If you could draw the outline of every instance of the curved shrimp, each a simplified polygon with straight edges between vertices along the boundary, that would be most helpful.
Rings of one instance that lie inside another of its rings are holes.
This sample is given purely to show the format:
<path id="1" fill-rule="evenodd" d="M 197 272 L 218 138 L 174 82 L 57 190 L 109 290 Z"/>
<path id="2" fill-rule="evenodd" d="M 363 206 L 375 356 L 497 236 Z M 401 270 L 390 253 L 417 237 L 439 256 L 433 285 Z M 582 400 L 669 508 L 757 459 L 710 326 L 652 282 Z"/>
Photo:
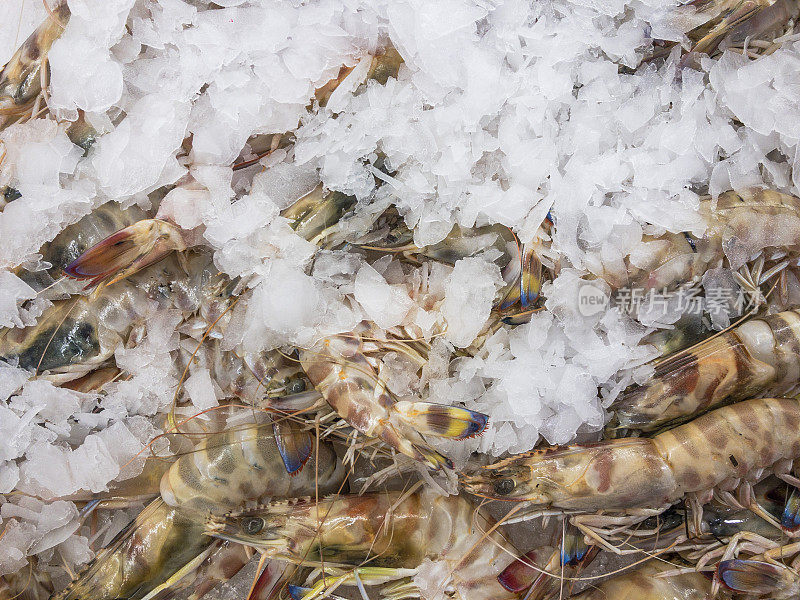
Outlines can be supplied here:
<path id="1" fill-rule="evenodd" d="M 389 577 L 412 576 L 427 568 L 432 569 L 424 579 L 440 592 L 466 600 L 518 598 L 517 594 L 506 590 L 497 580 L 497 574 L 520 554 L 493 528 L 493 522 L 464 498 L 457 496 L 435 496 L 430 490 L 408 494 L 401 492 L 375 493 L 358 496 L 335 496 L 316 502 L 308 498 L 271 503 L 258 509 L 209 518 L 206 531 L 213 536 L 250 545 L 263 551 L 269 558 L 305 565 L 325 565 L 326 570 L 356 567 L 358 576 L 366 584 L 373 576 L 382 583 Z M 436 595 L 432 588 L 423 597 Z M 346 579 L 352 581 L 352 569 Z M 422 564 L 427 559 L 435 564 Z"/>
<path id="2" fill-rule="evenodd" d="M 75 600 L 87 596 L 110 600 L 118 598 L 139 599 L 177 574 L 187 573 L 202 562 L 211 551 L 212 539 L 203 535 L 203 518 L 210 512 L 215 514 L 240 507 L 245 501 L 308 494 L 318 490 L 325 493 L 337 490 L 344 478 L 344 470 L 334 450 L 327 444 L 316 445 L 309 432 L 294 432 L 308 448 L 305 459 L 319 462 L 294 468 L 294 477 L 286 475 L 286 455 L 275 435 L 263 429 L 270 426 L 266 417 L 260 416 L 255 423 L 208 436 L 190 453 L 180 457 L 163 476 L 161 483 L 161 498 L 152 502 L 94 559 L 80 576 L 54 598 L 60 600 Z"/>
<path id="3" fill-rule="evenodd" d="M 174 251 L 182 252 L 190 245 L 185 231 L 170 221 L 156 218 L 143 220 L 120 230 L 96 244 L 64 268 L 65 274 L 80 280 L 89 280 L 87 286 L 110 285 L 162 259 Z M 320 185 L 280 213 L 298 234 L 316 245 L 322 245 L 341 216 L 355 205 L 357 198 L 334 191 L 328 192 Z M 389 46 L 380 52 L 369 56 L 358 84 L 372 79 L 384 84 L 389 76 L 395 76 L 403 60 L 393 47 Z M 353 68 L 344 68 L 339 77 L 318 90 L 316 98 L 323 106 Z M 337 238 L 335 244 L 344 241 Z M 185 185 L 197 185 L 192 182 Z"/>
<path id="4" fill-rule="evenodd" d="M 628 388 L 610 407 L 619 426 L 647 431 L 658 429 L 666 423 L 716 407 L 725 402 L 730 402 L 762 394 L 779 396 L 790 395 L 800 384 L 800 313 L 794 309 L 779 313 L 751 319 L 737 326 L 685 350 L 654 361 L 655 372 L 647 382 Z"/>
<path id="5" fill-rule="evenodd" d="M 300 351 L 300 362 L 310 380 L 332 408 L 356 430 L 370 437 L 377 437 L 399 452 L 425 464 L 432 469 L 452 468 L 451 461 L 426 444 L 421 434 L 426 434 L 454 439 L 464 439 L 481 434 L 488 424 L 488 416 L 461 408 L 425 402 L 395 401 L 382 383 L 364 348 L 360 330 L 349 334 L 334 336 L 320 340 L 314 347 Z"/>

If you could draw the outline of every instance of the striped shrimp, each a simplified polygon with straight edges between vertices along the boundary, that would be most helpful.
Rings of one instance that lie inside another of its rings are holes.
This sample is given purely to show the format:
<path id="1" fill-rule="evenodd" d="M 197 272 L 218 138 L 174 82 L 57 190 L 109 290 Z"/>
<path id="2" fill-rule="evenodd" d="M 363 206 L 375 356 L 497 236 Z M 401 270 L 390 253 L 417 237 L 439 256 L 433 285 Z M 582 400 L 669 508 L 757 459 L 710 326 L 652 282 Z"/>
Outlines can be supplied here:
<path id="1" fill-rule="evenodd" d="M 66 227 L 51 241 L 43 245 L 40 251 L 42 261 L 50 265 L 47 269 L 33 271 L 20 269 L 16 274 L 37 291 L 40 297 L 45 297 L 51 300 L 63 296 L 66 291 L 55 285 L 62 276 L 62 271 L 89 248 L 121 229 L 131 225 L 146 218 L 146 212 L 136 206 L 124 209 L 116 202 L 109 202 L 98 207 L 77 222 Z"/>
<path id="2" fill-rule="evenodd" d="M 769 189 L 749 189 L 722 193 L 715 202 L 709 195 L 700 199 L 698 211 L 705 228 L 704 234 L 697 236 L 690 232 L 673 233 L 669 232 L 656 236 L 644 236 L 638 250 L 619 264 L 598 263 L 587 265 L 590 271 L 607 282 L 612 288 L 673 289 L 678 286 L 698 281 L 708 269 L 724 265 L 735 271 L 741 283 L 749 289 L 758 286 L 785 266 L 787 257 L 796 259 L 800 248 L 800 199 Z M 760 256 L 765 259 L 767 270 L 762 273 L 758 267 L 755 274 L 745 268 L 745 263 L 756 260 Z"/>
<path id="3" fill-rule="evenodd" d="M 256 422 L 208 436 L 191 453 L 181 456 L 164 475 L 161 482 L 161 498 L 153 501 L 92 561 L 82 574 L 53 599 L 72 600 L 87 597 L 110 600 L 118 598 L 140 599 L 158 587 L 170 584 L 191 571 L 213 552 L 212 539 L 203 535 L 203 518 L 210 512 L 215 514 L 241 507 L 245 502 L 261 500 L 270 497 L 289 497 L 318 492 L 328 493 L 338 490 L 344 478 L 344 470 L 334 450 L 327 444 L 317 444 L 309 431 L 283 429 L 280 437 L 264 430 L 270 425 L 265 416 L 258 416 Z M 287 464 L 291 466 L 294 477 L 287 475 Z M 301 448 L 298 453 L 287 448 Z M 311 461 L 303 468 L 303 461 Z"/>
<path id="4" fill-rule="evenodd" d="M 399 452 L 425 464 L 430 468 L 452 467 L 451 461 L 429 446 L 423 438 L 424 434 L 459 440 L 481 434 L 488 424 L 488 416 L 467 409 L 419 401 L 396 401 L 379 378 L 375 364 L 362 337 L 368 326 L 363 323 L 361 328 L 350 334 L 337 335 L 322 339 L 312 348 L 300 351 L 300 362 L 311 382 L 335 411 L 357 431 L 369 437 L 379 438 Z"/>
<path id="5" fill-rule="evenodd" d="M 36 324 L 25 328 L 7 328 L 0 331 L 0 360 L 16 361 L 20 367 L 37 373 L 46 372 L 51 380 L 62 382 L 82 377 L 105 363 L 128 339 L 135 328 L 141 327 L 155 306 L 176 308 L 189 318 L 197 314 L 207 323 L 213 322 L 230 300 L 229 280 L 217 272 L 208 253 L 194 253 L 180 261 L 174 258 L 115 286 L 103 288 L 90 297 L 81 296 L 57 301 L 41 315 Z"/>
<path id="6" fill-rule="evenodd" d="M 628 388 L 611 406 L 619 427 L 653 431 L 674 420 L 685 418 L 718 406 L 724 402 L 731 402 L 762 394 L 780 396 L 791 394 L 800 385 L 800 311 L 790 310 L 780 313 L 754 318 L 694 346 L 654 362 L 655 371 L 647 382 Z"/>
<path id="7" fill-rule="evenodd" d="M 380 245 L 376 242 L 359 244 L 361 249 L 384 252 L 399 253 L 404 259 L 418 262 L 421 257 L 452 265 L 461 259 L 481 253 L 496 263 L 503 271 L 503 276 L 507 284 L 500 292 L 494 308 L 509 324 L 517 324 L 522 312 L 530 311 L 540 295 L 543 282 L 543 265 L 540 255 L 546 239 L 548 243 L 553 222 L 549 213 L 532 242 L 523 245 L 510 228 L 497 224 L 468 228 L 455 225 L 445 239 L 429 246 L 419 247 L 413 242 L 413 233 L 395 213 L 397 221 L 389 230 L 380 229 L 367 235 L 369 240 L 382 232 L 387 243 Z"/>
<path id="8" fill-rule="evenodd" d="M 411 493 L 395 492 L 366 494 L 361 496 L 333 496 L 315 503 L 311 498 L 271 503 L 257 509 L 208 518 L 207 534 L 256 547 L 272 559 L 310 566 L 324 566 L 325 572 L 345 571 L 335 581 L 327 577 L 312 593 L 325 585 L 332 591 L 331 585 L 355 581 L 367 584 L 416 575 L 415 584 L 426 582 L 431 589 L 416 591 L 423 597 L 434 597 L 441 593 L 465 600 L 498 600 L 522 597 L 505 589 L 497 580 L 497 574 L 520 554 L 493 527 L 493 521 L 461 496 L 435 496 L 430 490 Z M 403 589 L 410 592 L 412 587 L 407 584 Z"/>
<path id="9" fill-rule="evenodd" d="M 590 444 L 542 449 L 509 458 L 483 468 L 477 474 L 461 477 L 466 491 L 488 498 L 529 503 L 536 509 L 559 509 L 576 515 L 570 520 L 589 536 L 606 545 L 587 525 L 629 524 L 662 511 L 686 496 L 696 509 L 694 513 L 696 520 L 702 517 L 702 504 L 716 496 L 732 505 L 744 505 L 769 521 L 775 522 L 752 496 L 752 484 L 772 473 L 792 484 L 797 480 L 789 474 L 793 460 L 800 458 L 800 399 L 751 399 L 715 410 L 690 422 L 650 438 L 626 438 Z M 621 516 L 588 514 L 605 511 Z M 740 502 L 731 493 L 738 488 Z"/>
<path id="10" fill-rule="evenodd" d="M 0 129 L 26 117 L 30 117 L 35 110 L 35 103 L 42 91 L 42 83 L 45 77 L 42 69 L 46 64 L 48 53 L 52 45 L 62 34 L 71 14 L 66 1 L 62 0 L 56 6 L 49 10 L 49 16 L 24 42 L 0 72 Z"/>

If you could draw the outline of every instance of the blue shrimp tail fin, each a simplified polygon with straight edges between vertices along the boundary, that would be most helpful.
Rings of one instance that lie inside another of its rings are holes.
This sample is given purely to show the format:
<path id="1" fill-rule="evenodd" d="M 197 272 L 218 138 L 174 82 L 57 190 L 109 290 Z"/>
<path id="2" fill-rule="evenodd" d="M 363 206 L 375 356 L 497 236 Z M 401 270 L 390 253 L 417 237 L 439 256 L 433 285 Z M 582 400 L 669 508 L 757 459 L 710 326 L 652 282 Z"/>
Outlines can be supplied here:
<path id="1" fill-rule="evenodd" d="M 276 444 L 288 474 L 295 477 L 302 469 L 311 456 L 313 449 L 314 436 L 310 431 L 302 429 L 300 425 L 287 419 L 273 422 L 273 428 Z"/>
<path id="2" fill-rule="evenodd" d="M 540 294 L 542 286 L 542 264 L 538 257 L 535 253 L 534 248 L 522 245 L 522 266 L 520 276 L 520 302 L 523 309 L 527 308 L 537 300 Z"/>
<path id="3" fill-rule="evenodd" d="M 590 562 L 594 557 L 598 550 L 597 546 L 586 544 L 584 535 L 573 527 L 574 531 L 567 531 L 564 536 L 561 547 L 561 563 L 564 565 L 577 566 L 584 562 Z"/>
<path id="4" fill-rule="evenodd" d="M 399 401 L 392 406 L 400 418 L 419 433 L 459 440 L 481 435 L 488 425 L 488 415 L 463 408 L 425 402 L 417 402 Z"/>
<path id="5" fill-rule="evenodd" d="M 727 588 L 737 592 L 755 595 L 774 594 L 778 591 L 787 588 L 787 578 L 791 576 L 788 568 L 776 564 L 759 561 L 734 559 L 720 562 L 718 566 L 717 575 Z"/>
<path id="6" fill-rule="evenodd" d="M 781 522 L 782 526 L 787 530 L 793 532 L 800 529 L 800 491 L 793 489 L 786 501 L 782 515 Z"/>

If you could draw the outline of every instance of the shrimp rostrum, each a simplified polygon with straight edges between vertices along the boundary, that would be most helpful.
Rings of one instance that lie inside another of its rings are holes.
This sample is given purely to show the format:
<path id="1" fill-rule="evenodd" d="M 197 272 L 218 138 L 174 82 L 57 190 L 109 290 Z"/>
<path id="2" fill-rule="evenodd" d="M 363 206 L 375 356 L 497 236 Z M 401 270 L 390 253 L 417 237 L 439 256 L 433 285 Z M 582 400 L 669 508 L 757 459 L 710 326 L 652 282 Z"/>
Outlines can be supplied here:
<path id="1" fill-rule="evenodd" d="M 745 401 L 718 409 L 688 423 L 650 438 L 626 438 L 583 445 L 541 449 L 507 459 L 483 468 L 477 474 L 461 477 L 466 491 L 488 498 L 530 503 L 534 509 L 563 511 L 576 515 L 570 519 L 589 536 L 594 536 L 587 524 L 599 527 L 637 522 L 662 511 L 684 497 L 696 507 L 695 518 L 701 518 L 703 505 L 715 496 L 733 505 L 749 507 L 767 520 L 775 522 L 753 498 L 752 484 L 772 473 L 792 484 L 797 481 L 790 473 L 792 462 L 800 456 L 800 400 L 765 398 Z"/>
<path id="2" fill-rule="evenodd" d="M 207 534 L 257 547 L 272 559 L 310 566 L 324 567 L 326 573 L 341 573 L 339 582 L 385 583 L 387 579 L 414 576 L 425 559 L 435 561 L 433 568 L 440 569 L 431 578 L 448 597 L 475 600 L 499 600 L 519 597 L 516 593 L 507 591 L 498 581 L 497 574 L 520 555 L 493 527 L 493 522 L 461 496 L 436 496 L 430 491 L 409 493 L 400 492 L 372 493 L 359 496 L 335 496 L 316 502 L 312 499 L 300 499 L 270 503 L 258 509 L 209 518 Z M 406 583 L 403 589 L 408 593 L 413 585 Z"/>

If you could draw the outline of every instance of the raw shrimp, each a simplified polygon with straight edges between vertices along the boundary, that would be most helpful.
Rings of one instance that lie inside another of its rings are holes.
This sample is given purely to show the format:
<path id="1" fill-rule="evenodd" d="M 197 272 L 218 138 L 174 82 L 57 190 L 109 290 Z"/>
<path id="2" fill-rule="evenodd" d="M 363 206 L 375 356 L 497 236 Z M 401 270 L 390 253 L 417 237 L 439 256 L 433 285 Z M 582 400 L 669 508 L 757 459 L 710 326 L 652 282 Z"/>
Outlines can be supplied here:
<path id="1" fill-rule="evenodd" d="M 356 430 L 370 437 L 377 437 L 399 452 L 425 464 L 431 468 L 452 467 L 451 461 L 426 444 L 421 434 L 426 434 L 454 439 L 465 439 L 482 433 L 488 423 L 487 415 L 461 408 L 425 402 L 395 401 L 378 376 L 367 355 L 362 336 L 367 326 L 350 334 L 338 335 L 322 339 L 312 348 L 300 351 L 300 362 L 310 380 L 335 411 Z"/>
<path id="2" fill-rule="evenodd" d="M 704 234 L 698 237 L 688 232 L 676 233 L 667 232 L 659 236 L 645 236 L 635 254 L 635 260 L 630 256 L 626 258 L 622 269 L 601 262 L 587 265 L 590 271 L 607 282 L 612 288 L 673 289 L 678 286 L 698 281 L 708 269 L 726 264 L 734 270 L 741 270 L 738 277 L 749 287 L 761 284 L 783 266 L 782 260 L 787 257 L 796 259 L 800 250 L 800 198 L 767 189 L 750 189 L 741 191 L 729 191 L 720 195 L 716 202 L 708 195 L 700 199 L 699 212 L 706 228 Z M 767 271 L 757 274 L 758 281 L 750 281 L 752 274 L 743 270 L 746 261 L 754 261 L 760 255 L 767 260 Z"/>
<path id="3" fill-rule="evenodd" d="M 39 568 L 36 557 L 31 556 L 27 568 L 23 568 L 17 572 L 0 577 L 0 600 L 49 600 L 54 587 L 50 576 Z"/>
<path id="4" fill-rule="evenodd" d="M 41 69 L 46 63 L 48 53 L 52 45 L 62 34 L 71 14 L 66 1 L 63 0 L 51 9 L 48 17 L 27 39 L 6 64 L 0 74 L 0 130 L 14 122 L 26 117 L 30 117 L 36 100 L 41 93 L 44 74 Z"/>
<path id="5" fill-rule="evenodd" d="M 186 233 L 172 222 L 160 219 L 146 219 L 122 229 L 96 244 L 64 268 L 65 274 L 80 280 L 89 280 L 88 288 L 99 284 L 108 285 L 127 277 L 141 269 L 162 259 L 173 251 L 181 252 L 189 246 Z M 356 198 L 336 191 L 326 192 L 321 184 L 281 213 L 290 223 L 297 233 L 316 245 L 339 244 L 345 241 L 337 238 L 333 241 L 325 240 L 334 224 L 356 204 Z M 390 46 L 377 54 L 370 55 L 361 81 L 376 80 L 382 84 L 391 76 L 395 76 L 403 60 L 395 49 Z M 325 104 L 331 95 L 353 69 L 344 69 L 339 77 L 318 90 L 316 97 L 321 104 Z M 85 137 L 82 129 L 76 129 L 76 135 Z"/>
<path id="6" fill-rule="evenodd" d="M 654 362 L 655 372 L 645 384 L 631 386 L 610 406 L 619 427 L 653 431 L 673 420 L 689 417 L 722 404 L 762 394 L 778 396 L 791 395 L 800 384 L 800 311 L 790 310 L 781 313 L 754 318 L 694 346 Z"/>
<path id="7" fill-rule="evenodd" d="M 383 237 L 390 242 L 384 245 L 363 243 L 358 246 L 363 249 L 384 252 L 400 253 L 404 258 L 417 261 L 422 257 L 453 265 L 460 259 L 482 253 L 503 269 L 507 285 L 500 293 L 494 310 L 511 319 L 513 324 L 519 311 L 528 311 L 539 297 L 543 282 L 543 267 L 539 254 L 543 244 L 542 238 L 549 240 L 549 233 L 553 223 L 549 214 L 532 243 L 522 244 L 508 227 L 499 224 L 468 228 L 455 225 L 445 239 L 438 243 L 423 247 L 416 246 L 413 241 L 413 233 L 401 219 Z"/>
<path id="8" fill-rule="evenodd" d="M 277 439 L 267 418 L 261 414 L 254 423 L 209 436 L 190 453 L 180 457 L 165 474 L 161 482 L 161 498 L 154 501 L 101 552 L 80 576 L 55 598 L 62 600 L 75 600 L 89 596 L 100 599 L 141 598 L 171 578 L 188 573 L 210 554 L 212 539 L 203 535 L 203 518 L 210 512 L 215 514 L 241 507 L 248 500 L 302 495 L 315 492 L 328 493 L 338 490 L 344 478 L 344 470 L 333 449 L 328 444 L 320 444 L 316 452 L 314 437 L 308 431 L 292 431 L 288 434 L 297 437 L 293 442 Z M 286 453 L 286 446 L 303 447 L 302 454 Z M 311 455 L 318 456 L 318 463 L 313 462 L 302 469 L 302 461 L 315 460 Z M 291 462 L 295 476 L 289 477 L 285 465 Z"/>
<path id="9" fill-rule="evenodd" d="M 714 493 L 736 505 L 730 493 L 741 485 L 745 504 L 764 513 L 753 499 L 751 484 L 773 472 L 781 478 L 787 477 L 793 460 L 800 458 L 800 399 L 754 399 L 717 409 L 693 421 L 650 438 L 626 438 L 587 445 L 541 449 L 509 458 L 483 468 L 477 474 L 461 477 L 464 488 L 471 493 L 488 498 L 532 503 L 536 508 L 555 508 L 579 512 L 610 511 L 630 515 L 662 512 L 671 504 L 688 495 L 700 505 Z M 614 517 L 590 515 L 598 522 L 612 522 Z"/>
<path id="10" fill-rule="evenodd" d="M 497 582 L 497 574 L 520 554 L 493 527 L 493 522 L 464 498 L 457 496 L 437 496 L 428 490 L 409 494 L 401 492 L 375 493 L 358 496 L 334 496 L 317 502 L 307 499 L 274 502 L 258 509 L 210 517 L 207 526 L 207 534 L 253 546 L 265 552 L 269 558 L 305 565 L 324 565 L 325 571 L 358 567 L 355 572 L 364 583 L 387 576 L 396 578 L 418 574 L 417 582 L 423 579 L 435 588 L 423 593 L 424 598 L 443 592 L 450 597 L 473 600 L 516 598 L 517 594 L 509 592 Z M 343 577 L 352 582 L 352 570 Z M 435 570 L 422 575 L 426 566 Z M 435 563 L 423 564 L 426 559 Z"/>
<path id="11" fill-rule="evenodd" d="M 108 202 L 95 209 L 77 222 L 66 227 L 51 241 L 43 245 L 40 251 L 43 261 L 49 265 L 46 269 L 34 271 L 21 270 L 16 274 L 37 291 L 39 295 L 52 300 L 64 296 L 64 291 L 53 285 L 62 275 L 62 271 L 89 248 L 103 240 L 116 231 L 131 225 L 146 218 L 146 213 L 136 205 L 123 210 L 117 202 Z"/>
<path id="12" fill-rule="evenodd" d="M 694 43 L 690 52 L 712 55 L 729 47 L 740 47 L 748 39 L 753 40 L 774 37 L 785 30 L 788 23 L 800 14 L 800 4 L 795 0 L 695 0 L 687 4 L 697 7 L 697 17 L 708 18 L 707 22 L 686 34 Z"/>
<path id="13" fill-rule="evenodd" d="M 230 300 L 230 280 L 219 274 L 213 266 L 209 253 L 194 253 L 180 262 L 174 258 L 115 286 L 104 288 L 91 297 L 78 296 L 70 299 L 57 301 L 43 313 L 35 325 L 24 328 L 7 328 L 0 331 L 0 360 L 17 361 L 21 368 L 39 372 L 48 372 L 48 378 L 57 382 L 69 381 L 85 375 L 103 364 L 112 357 L 116 349 L 125 343 L 134 327 L 141 326 L 154 307 L 158 306 L 176 308 L 184 313 L 187 318 L 197 314 L 208 324 L 213 323 Z"/>
<path id="14" fill-rule="evenodd" d="M 182 253 L 190 246 L 186 232 L 172 222 L 160 219 L 142 219 L 105 237 L 73 259 L 63 270 L 68 276 L 78 280 L 88 280 L 87 288 L 98 286 L 109 286 L 138 272 L 144 268 L 159 262 L 176 251 Z M 282 212 L 282 216 L 288 220 L 291 227 L 301 236 L 318 245 L 324 245 L 333 227 L 343 215 L 355 205 L 356 198 L 336 192 L 327 192 L 319 185 Z M 332 244 L 337 245 L 345 241 L 337 238 Z"/>

